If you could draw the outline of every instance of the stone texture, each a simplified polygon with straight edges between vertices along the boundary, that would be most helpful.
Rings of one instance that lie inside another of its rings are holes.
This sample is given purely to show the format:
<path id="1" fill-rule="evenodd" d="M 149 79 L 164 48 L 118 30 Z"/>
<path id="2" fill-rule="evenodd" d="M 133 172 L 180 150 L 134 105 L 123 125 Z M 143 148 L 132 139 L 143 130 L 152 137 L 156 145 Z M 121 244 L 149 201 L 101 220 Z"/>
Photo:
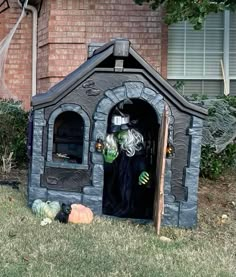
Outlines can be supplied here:
<path id="1" fill-rule="evenodd" d="M 156 102 L 155 109 L 158 113 L 161 117 L 162 116 L 164 109 L 165 103 L 166 102 L 162 100 L 160 101 L 157 103 Z"/>
<path id="2" fill-rule="evenodd" d="M 40 174 L 36 173 L 38 174 L 35 174 L 31 173 L 31 182 L 30 186 L 39 187 L 40 185 L 41 179 Z"/>
<path id="3" fill-rule="evenodd" d="M 87 114 L 87 113 L 82 110 L 81 111 L 80 115 L 81 115 L 84 121 L 84 127 L 89 130 L 90 128 L 90 120 Z"/>
<path id="4" fill-rule="evenodd" d="M 62 112 L 69 111 L 73 111 L 78 113 L 82 112 L 80 111 L 82 110 L 80 105 L 72 104 L 64 104 L 60 106 L 62 107 L 61 108 Z"/>
<path id="5" fill-rule="evenodd" d="M 117 98 L 112 90 L 108 90 L 105 92 L 105 96 L 106 96 L 115 104 L 116 104 L 121 101 Z"/>
<path id="6" fill-rule="evenodd" d="M 96 141 L 97 138 L 103 138 L 106 133 L 107 129 L 107 123 L 106 121 L 102 121 L 96 120 L 98 121 L 95 121 L 93 133 L 92 138 L 92 140 Z"/>
<path id="7" fill-rule="evenodd" d="M 101 187 L 87 186 L 83 188 L 83 193 L 89 195 L 100 196 L 102 197 L 103 192 L 103 188 Z"/>
<path id="8" fill-rule="evenodd" d="M 142 92 L 144 88 L 144 84 L 141 82 L 126 82 L 124 83 L 127 93 L 127 97 L 132 98 L 138 98 L 140 97 Z"/>
<path id="9" fill-rule="evenodd" d="M 203 126 L 203 120 L 200 118 L 193 116 L 192 119 L 192 127 L 195 128 L 202 128 Z"/>
<path id="10" fill-rule="evenodd" d="M 88 155 L 89 145 L 89 141 L 84 141 L 83 150 L 83 158 L 82 163 L 83 163 L 82 165 L 88 166 Z"/>
<path id="11" fill-rule="evenodd" d="M 118 39 L 117 41 L 116 39 L 113 50 L 113 55 L 116 57 L 128 57 L 129 55 L 129 49 L 130 43 L 129 41 L 124 39 L 120 40 Z"/>
<path id="12" fill-rule="evenodd" d="M 171 191 L 171 186 L 170 184 L 172 172 L 171 169 L 171 164 L 172 160 L 167 158 L 166 157 L 165 170 L 164 185 L 164 192 L 166 193 L 170 193 Z"/>
<path id="13" fill-rule="evenodd" d="M 73 163 L 61 162 L 52 162 L 48 161 L 50 162 L 46 162 L 46 166 L 50 167 L 59 168 L 77 169 L 82 169 L 86 170 L 88 169 L 88 165 L 86 164 L 77 164 Z"/>
<path id="14" fill-rule="evenodd" d="M 42 140 L 43 128 L 38 126 L 34 126 L 33 139 L 33 155 L 41 155 L 42 153 Z"/>
<path id="15" fill-rule="evenodd" d="M 165 205 L 164 203 L 164 215 L 162 221 L 162 225 L 177 226 L 178 226 L 179 212 L 179 203 L 174 203 L 170 204 L 166 203 Z"/>
<path id="16" fill-rule="evenodd" d="M 84 132 L 84 139 L 85 141 L 89 141 L 90 135 L 89 137 L 90 131 L 90 127 L 88 126 L 87 128 L 85 125 Z"/>
<path id="17" fill-rule="evenodd" d="M 93 153 L 92 154 L 92 161 L 94 164 L 98 164 L 103 165 L 104 161 L 103 155 L 100 153 L 95 152 Z"/>
<path id="18" fill-rule="evenodd" d="M 171 192 L 170 192 L 166 194 L 165 192 L 164 197 L 164 203 L 167 204 L 171 204 L 175 202 L 175 198 L 171 193 Z"/>
<path id="19" fill-rule="evenodd" d="M 52 190 L 48 190 L 48 200 L 51 201 L 60 201 L 58 202 L 68 204 L 77 203 L 82 203 L 82 195 L 80 193 L 70 192 L 60 191 Z"/>
<path id="20" fill-rule="evenodd" d="M 103 187 L 104 171 L 104 169 L 103 165 L 99 164 L 95 164 L 93 167 L 92 179 L 93 181 L 93 186 L 98 187 Z"/>
<path id="21" fill-rule="evenodd" d="M 150 103 L 154 106 L 156 106 L 158 102 L 162 100 L 163 98 L 163 96 L 162 95 L 157 93 L 155 97 L 155 98 L 152 99 Z"/>
<path id="22" fill-rule="evenodd" d="M 35 118 L 34 121 L 34 126 L 46 126 L 46 121 L 43 119 L 39 118 Z"/>
<path id="23" fill-rule="evenodd" d="M 63 112 L 62 108 L 60 107 L 58 108 L 55 110 L 54 110 L 49 119 L 48 122 L 49 125 L 54 125 L 54 122 L 57 116 Z"/>
<path id="24" fill-rule="evenodd" d="M 93 118 L 94 120 L 98 120 L 105 121 L 107 117 L 108 116 L 101 112 L 95 112 Z"/>
<path id="25" fill-rule="evenodd" d="M 154 98 L 155 100 L 156 94 L 156 92 L 148 88 L 145 88 L 142 93 L 141 96 L 141 98 L 147 100 L 145 101 L 151 102 Z"/>
<path id="26" fill-rule="evenodd" d="M 189 188 L 188 189 L 188 202 L 195 203 L 197 202 L 198 197 L 197 192 L 198 194 L 198 190 L 199 172 L 199 168 L 186 168 L 185 171 L 185 187 Z"/>
<path id="27" fill-rule="evenodd" d="M 83 205 L 84 205 L 90 208 L 94 213 L 94 214 L 99 215 L 103 214 L 102 213 L 102 197 L 100 196 L 84 195 L 83 196 Z"/>
<path id="28" fill-rule="evenodd" d="M 114 94 L 117 98 L 119 101 L 119 102 L 123 100 L 127 97 L 126 92 L 126 88 L 124 87 L 119 87 L 114 89 L 113 90 Z"/>
<path id="29" fill-rule="evenodd" d="M 188 131 L 188 135 L 197 136 L 202 136 L 202 128 L 190 128 Z"/>
<path id="30" fill-rule="evenodd" d="M 89 151 L 92 153 L 96 152 L 96 147 L 95 149 L 96 141 L 92 141 L 90 142 Z"/>
<path id="31" fill-rule="evenodd" d="M 28 204 L 31 205 L 32 205 L 33 201 L 37 199 L 41 199 L 43 201 L 47 201 L 47 189 L 43 188 L 35 187 L 30 186 L 28 189 Z"/>
<path id="32" fill-rule="evenodd" d="M 98 104 L 96 110 L 97 112 L 101 112 L 108 115 L 110 111 L 111 107 L 115 104 L 108 98 L 106 97 L 102 99 Z"/>
<path id="33" fill-rule="evenodd" d="M 201 145 L 202 137 L 200 136 L 192 136 L 191 139 L 191 148 L 189 152 L 190 158 L 189 163 L 189 167 L 194 167 L 198 168 L 200 167 L 201 151 Z"/>
<path id="34" fill-rule="evenodd" d="M 37 109 L 39 110 L 34 110 L 34 118 L 37 119 L 44 119 L 44 109 Z"/>
<path id="35" fill-rule="evenodd" d="M 179 223 L 179 227 L 191 228 L 192 227 L 196 226 L 197 222 L 197 203 L 181 203 L 180 206 Z"/>
<path id="36" fill-rule="evenodd" d="M 42 156 L 33 156 L 33 161 L 31 171 L 34 174 L 43 174 L 44 170 L 44 157 Z"/>

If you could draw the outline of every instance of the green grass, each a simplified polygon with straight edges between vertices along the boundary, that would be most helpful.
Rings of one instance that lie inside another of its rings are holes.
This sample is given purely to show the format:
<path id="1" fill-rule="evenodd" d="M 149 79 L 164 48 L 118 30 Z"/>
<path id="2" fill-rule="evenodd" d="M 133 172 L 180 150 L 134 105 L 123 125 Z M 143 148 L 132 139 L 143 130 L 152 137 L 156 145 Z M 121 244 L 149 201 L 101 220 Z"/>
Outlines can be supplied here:
<path id="1" fill-rule="evenodd" d="M 81 225 L 63 224 L 53 221 L 51 225 L 40 226 L 40 219 L 35 217 L 26 205 L 26 199 L 23 187 L 18 191 L 5 187 L 0 187 L 0 216 L 1 220 L 0 231 L 0 276 L 51 276 L 130 276 L 189 276 L 236 276 L 236 248 L 235 229 L 225 226 L 214 229 L 207 226 L 200 227 L 196 230 L 187 230 L 171 228 L 162 228 L 162 234 L 173 239 L 170 243 L 160 241 L 156 235 L 152 225 L 141 225 L 135 224 L 130 221 L 125 221 L 96 217 L 91 225 Z"/>

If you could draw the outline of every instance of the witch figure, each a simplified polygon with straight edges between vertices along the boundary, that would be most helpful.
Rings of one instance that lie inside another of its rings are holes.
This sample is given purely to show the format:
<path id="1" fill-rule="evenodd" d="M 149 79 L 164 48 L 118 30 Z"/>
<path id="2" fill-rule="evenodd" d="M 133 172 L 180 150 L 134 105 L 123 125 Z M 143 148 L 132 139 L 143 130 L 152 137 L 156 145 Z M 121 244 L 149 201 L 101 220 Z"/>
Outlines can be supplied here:
<path id="1" fill-rule="evenodd" d="M 152 206 L 150 195 L 153 196 L 152 188 L 150 185 L 150 174 L 147 165 L 145 150 L 145 143 L 142 134 L 131 125 L 129 115 L 116 115 L 112 115 L 109 132 L 106 137 L 104 144 L 103 157 L 104 155 L 104 168 L 105 172 L 104 177 L 104 192 L 103 213 L 106 214 L 120 217 L 141 218 L 151 218 L 152 209 L 149 207 Z"/>

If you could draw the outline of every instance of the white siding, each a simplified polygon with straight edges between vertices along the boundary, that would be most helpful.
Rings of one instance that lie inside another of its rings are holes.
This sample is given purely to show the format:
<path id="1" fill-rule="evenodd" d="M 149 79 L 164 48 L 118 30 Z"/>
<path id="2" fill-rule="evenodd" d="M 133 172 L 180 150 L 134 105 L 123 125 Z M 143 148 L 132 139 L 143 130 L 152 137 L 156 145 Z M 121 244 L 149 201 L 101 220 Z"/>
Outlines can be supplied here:
<path id="1" fill-rule="evenodd" d="M 224 91 L 223 78 L 221 63 L 226 55 L 229 62 L 229 66 L 225 62 L 227 72 L 229 72 L 229 78 L 234 79 L 234 81 L 231 80 L 230 85 L 230 90 L 232 94 L 236 95 L 236 20 L 236 13 L 230 12 L 230 29 L 226 28 L 227 30 L 224 29 L 224 13 L 211 14 L 207 18 L 204 24 L 203 29 L 199 31 L 195 31 L 189 23 L 185 22 L 174 24 L 169 27 L 168 54 L 168 79 L 173 80 L 183 80 L 184 84 L 182 93 L 187 95 L 196 94 L 206 94 L 210 96 L 217 96 L 222 95 Z M 228 50 L 224 53 L 225 49 L 224 36 L 225 32 L 229 32 Z"/>

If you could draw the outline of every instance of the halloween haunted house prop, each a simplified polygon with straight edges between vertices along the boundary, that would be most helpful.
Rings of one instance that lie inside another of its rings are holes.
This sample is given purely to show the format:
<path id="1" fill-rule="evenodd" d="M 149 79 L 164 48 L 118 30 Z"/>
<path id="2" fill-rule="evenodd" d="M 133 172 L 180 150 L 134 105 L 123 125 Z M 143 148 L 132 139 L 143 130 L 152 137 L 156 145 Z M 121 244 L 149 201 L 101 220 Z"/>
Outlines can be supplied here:
<path id="1" fill-rule="evenodd" d="M 162 224 L 175 226 L 190 227 L 196 224 L 197 214 L 197 194 L 203 119 L 207 116 L 205 110 L 188 102 L 130 47 L 130 41 L 123 39 L 117 39 L 94 50 L 86 62 L 47 92 L 33 97 L 32 104 L 33 108 L 32 117 L 33 126 L 32 137 L 32 154 L 29 178 L 28 195 L 29 205 L 37 198 L 44 200 L 56 200 L 66 203 L 81 203 L 89 207 L 97 214 L 103 214 L 107 196 L 104 192 L 104 187 L 113 184 L 104 184 L 106 175 L 103 154 L 98 151 L 107 134 L 111 120 L 111 115 L 118 111 L 128 114 L 143 133 L 150 176 L 150 184 L 144 190 L 143 197 L 137 204 L 137 209 L 143 206 L 149 211 L 145 214 L 137 213 L 136 218 L 151 218 L 161 213 L 157 210 L 162 208 Z M 167 120 L 163 122 L 164 115 Z M 166 143 L 168 150 L 166 155 Z"/>

